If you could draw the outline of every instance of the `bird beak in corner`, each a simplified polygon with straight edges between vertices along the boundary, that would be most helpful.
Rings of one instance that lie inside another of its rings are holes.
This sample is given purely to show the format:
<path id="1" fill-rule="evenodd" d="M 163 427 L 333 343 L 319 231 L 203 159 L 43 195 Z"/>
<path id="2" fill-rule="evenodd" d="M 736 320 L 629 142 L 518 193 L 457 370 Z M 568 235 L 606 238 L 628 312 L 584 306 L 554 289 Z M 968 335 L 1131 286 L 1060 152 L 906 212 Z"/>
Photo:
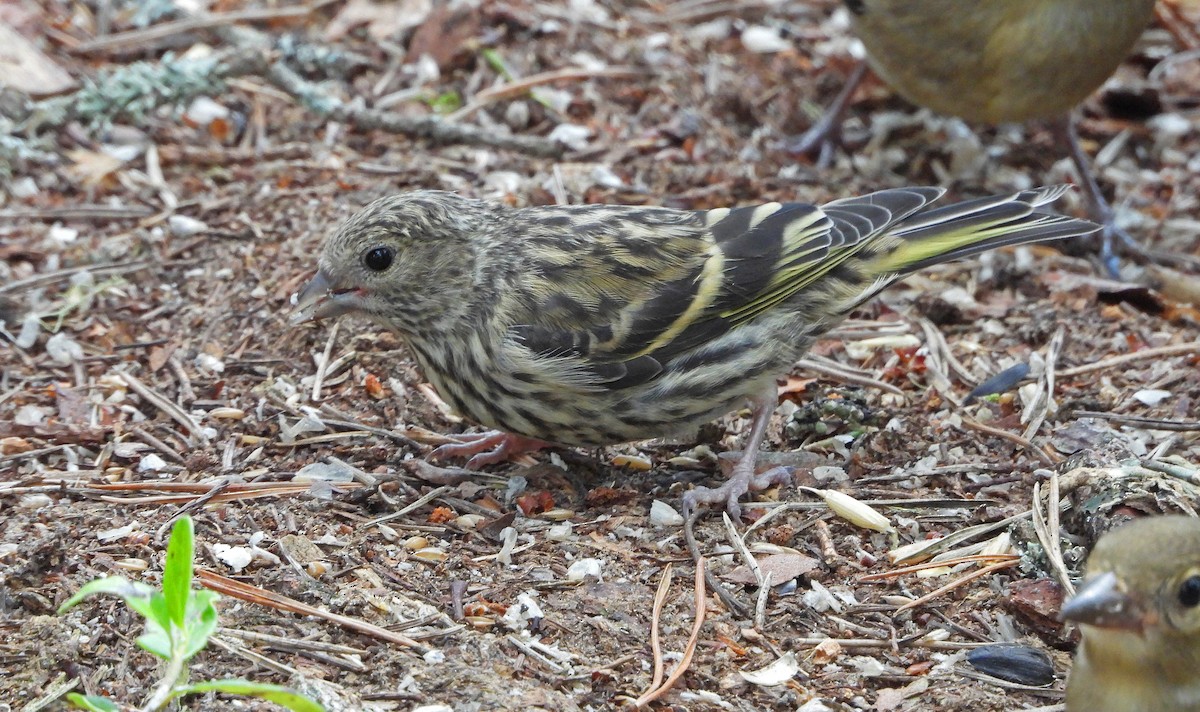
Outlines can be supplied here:
<path id="1" fill-rule="evenodd" d="M 361 309 L 363 289 L 336 289 L 327 274 L 319 270 L 297 296 L 295 306 L 289 318 L 289 322 L 292 326 L 325 318 L 330 318 Z"/>
<path id="2" fill-rule="evenodd" d="M 1060 619 L 1105 628 L 1127 630 L 1137 632 L 1142 631 L 1147 622 L 1147 613 L 1138 601 L 1123 590 L 1120 580 L 1111 572 L 1105 572 L 1087 580 L 1072 598 L 1063 605 L 1060 612 Z"/>

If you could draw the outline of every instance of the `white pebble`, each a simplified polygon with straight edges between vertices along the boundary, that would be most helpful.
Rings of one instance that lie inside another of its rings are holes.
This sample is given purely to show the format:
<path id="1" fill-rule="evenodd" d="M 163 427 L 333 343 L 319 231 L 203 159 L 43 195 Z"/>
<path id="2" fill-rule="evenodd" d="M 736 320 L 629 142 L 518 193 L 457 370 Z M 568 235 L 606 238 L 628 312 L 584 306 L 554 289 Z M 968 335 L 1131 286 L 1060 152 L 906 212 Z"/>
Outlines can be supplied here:
<path id="1" fill-rule="evenodd" d="M 681 514 L 669 505 L 660 500 L 654 500 L 651 505 L 649 518 L 652 525 L 658 527 L 679 526 L 684 523 L 684 519 Z"/>
<path id="2" fill-rule="evenodd" d="M 18 408 L 14 417 L 15 424 L 23 426 L 36 426 L 41 424 L 45 419 L 48 414 L 48 410 L 32 404 L 28 404 Z"/>
<path id="3" fill-rule="evenodd" d="M 1137 391 L 1132 397 L 1147 406 L 1153 406 L 1157 405 L 1173 394 L 1169 391 L 1154 389 L 1145 389 Z"/>
<path id="4" fill-rule="evenodd" d="M 604 562 L 602 560 L 593 558 L 585 558 L 577 561 L 570 566 L 565 574 L 568 581 L 580 581 L 589 577 L 600 580 Z"/>
<path id="5" fill-rule="evenodd" d="M 233 546 L 221 543 L 212 544 L 213 552 L 217 559 L 223 562 L 234 572 L 239 572 L 251 563 L 254 557 L 253 551 L 249 547 Z"/>
<path id="6" fill-rule="evenodd" d="M 195 359 L 195 364 L 202 369 L 215 374 L 221 374 L 225 369 L 225 365 L 223 361 L 207 353 L 200 353 Z"/>
<path id="7" fill-rule="evenodd" d="M 184 215 L 171 215 L 168 220 L 168 225 L 172 235 L 176 237 L 188 237 L 193 236 L 201 232 L 208 230 L 208 225 L 204 222 L 194 218 Z"/>
<path id="8" fill-rule="evenodd" d="M 138 471 L 143 472 L 162 470 L 168 464 L 160 456 L 154 453 L 150 453 L 141 458 L 138 465 Z"/>
<path id="9" fill-rule="evenodd" d="M 81 346 L 64 332 L 59 332 L 48 339 L 46 345 L 46 353 L 57 362 L 66 365 L 77 362 L 83 358 L 84 354 Z"/>
<path id="10" fill-rule="evenodd" d="M 59 225 L 54 225 L 49 230 L 47 234 L 47 239 L 50 244 L 57 247 L 62 247 L 71 244 L 78 238 L 79 232 L 77 229 L 70 228 Z"/>
<path id="11" fill-rule="evenodd" d="M 28 176 L 24 176 L 13 180 L 10 184 L 8 190 L 13 197 L 20 199 L 29 198 L 38 194 L 39 189 L 33 178 Z"/>
<path id="12" fill-rule="evenodd" d="M 592 133 L 590 129 L 584 126 L 564 123 L 557 126 L 550 132 L 549 136 L 550 140 L 562 143 L 572 150 L 584 150 L 587 146 L 587 140 Z"/>
<path id="13" fill-rule="evenodd" d="M 47 495 L 39 493 L 29 494 L 21 496 L 17 507 L 24 510 L 37 510 L 52 504 L 53 500 Z"/>
<path id="14" fill-rule="evenodd" d="M 227 107 L 206 96 L 201 96 L 194 99 L 185 112 L 185 117 L 190 121 L 199 126 L 206 126 L 215 120 L 228 118 L 231 112 Z"/>
<path id="15" fill-rule="evenodd" d="M 744 47 L 749 51 L 755 53 L 772 53 L 781 51 L 791 48 L 791 43 L 784 39 L 776 29 L 759 25 L 755 25 L 746 28 L 742 33 L 741 39 Z"/>

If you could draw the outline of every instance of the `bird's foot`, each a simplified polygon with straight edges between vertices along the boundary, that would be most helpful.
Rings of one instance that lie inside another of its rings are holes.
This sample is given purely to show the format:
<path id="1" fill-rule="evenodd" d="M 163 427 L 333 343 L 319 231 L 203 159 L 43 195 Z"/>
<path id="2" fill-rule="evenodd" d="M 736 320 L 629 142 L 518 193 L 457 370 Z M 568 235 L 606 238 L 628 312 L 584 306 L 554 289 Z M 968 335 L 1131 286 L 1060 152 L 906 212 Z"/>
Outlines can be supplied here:
<path id="1" fill-rule="evenodd" d="M 1080 179 L 1080 183 L 1087 200 L 1090 220 L 1103 225 L 1098 235 L 1101 245 L 1100 259 L 1104 269 L 1111 278 L 1120 279 L 1120 261 L 1116 250 L 1117 242 L 1121 243 L 1125 250 L 1145 259 L 1146 251 L 1136 240 L 1116 224 L 1114 210 L 1100 188 L 1095 172 L 1081 146 L 1075 121 L 1069 113 L 1054 123 L 1053 130 L 1067 142 L 1070 158 Z"/>
<path id="2" fill-rule="evenodd" d="M 440 446 L 431 453 L 429 460 L 438 460 L 461 457 L 471 457 L 465 466 L 469 469 L 478 469 L 484 466 L 509 460 L 518 455 L 548 447 L 551 443 L 495 430 L 482 433 L 473 433 L 457 435 L 461 441 Z"/>
<path id="3" fill-rule="evenodd" d="M 807 155 L 815 157 L 815 166 L 819 169 L 826 168 L 831 164 L 835 150 L 842 145 L 842 125 L 846 110 L 855 92 L 864 80 L 868 68 L 866 61 L 860 61 L 851 73 L 841 91 L 819 120 L 815 123 L 803 134 L 787 143 L 786 150 L 793 155 Z"/>
<path id="4" fill-rule="evenodd" d="M 817 169 L 828 168 L 832 162 L 836 150 L 842 146 L 842 138 L 841 131 L 842 117 L 828 110 L 821 118 L 802 134 L 788 141 L 784 148 L 789 154 L 797 156 L 812 156 Z"/>
<path id="5" fill-rule="evenodd" d="M 1122 228 L 1118 227 L 1110 214 L 1104 222 L 1103 227 L 1099 234 L 1101 245 L 1100 259 L 1109 276 L 1114 279 L 1120 279 L 1120 258 L 1116 250 L 1118 243 L 1127 250 L 1136 254 L 1142 254 L 1143 250 L 1140 244 Z"/>
<path id="6" fill-rule="evenodd" d="M 734 521 L 739 521 L 741 513 L 740 499 L 745 493 L 762 491 L 774 485 L 785 485 L 792 482 L 792 471 L 785 467 L 776 467 L 756 475 L 754 467 L 755 461 L 754 457 L 744 457 L 735 467 L 732 474 L 722 486 L 714 488 L 698 487 L 683 494 L 682 503 L 685 517 L 689 517 L 696 505 L 724 503 L 726 510 Z"/>

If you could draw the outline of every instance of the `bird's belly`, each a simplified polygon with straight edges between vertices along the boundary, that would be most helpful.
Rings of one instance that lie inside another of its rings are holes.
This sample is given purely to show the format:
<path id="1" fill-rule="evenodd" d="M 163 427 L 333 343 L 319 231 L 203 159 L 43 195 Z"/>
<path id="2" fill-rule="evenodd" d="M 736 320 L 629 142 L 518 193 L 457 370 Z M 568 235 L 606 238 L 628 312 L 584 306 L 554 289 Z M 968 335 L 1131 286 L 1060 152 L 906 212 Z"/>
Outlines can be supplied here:
<path id="1" fill-rule="evenodd" d="M 582 387 L 577 383 L 554 379 L 551 370 L 530 370 L 518 374 L 495 365 L 504 359 L 474 358 L 472 347 L 451 354 L 423 352 L 420 348 L 413 348 L 418 363 L 440 396 L 458 413 L 483 426 L 567 446 L 598 447 L 677 434 L 726 414 L 773 385 L 774 379 L 789 363 L 787 352 L 762 350 L 740 352 L 735 360 L 671 370 L 670 364 L 662 375 L 646 383 L 626 388 Z"/>
<path id="2" fill-rule="evenodd" d="M 764 382 L 743 380 L 735 386 L 703 393 L 665 392 L 651 386 L 581 394 L 577 389 L 542 383 L 527 395 L 518 395 L 514 388 L 530 384 L 497 381 L 484 388 L 465 391 L 462 383 L 449 379 L 430 370 L 427 375 L 439 393 L 455 411 L 480 425 L 563 445 L 577 447 L 598 447 L 673 435 L 710 421 L 737 408 L 764 389 Z"/>
<path id="3" fill-rule="evenodd" d="M 873 68 L 906 99 L 941 113 L 984 123 L 1016 122 L 1062 115 L 1094 91 L 1115 70 L 1145 28 L 1154 7 L 1150 0 L 865 0 L 862 15 L 854 15 L 856 31 L 866 47 Z"/>

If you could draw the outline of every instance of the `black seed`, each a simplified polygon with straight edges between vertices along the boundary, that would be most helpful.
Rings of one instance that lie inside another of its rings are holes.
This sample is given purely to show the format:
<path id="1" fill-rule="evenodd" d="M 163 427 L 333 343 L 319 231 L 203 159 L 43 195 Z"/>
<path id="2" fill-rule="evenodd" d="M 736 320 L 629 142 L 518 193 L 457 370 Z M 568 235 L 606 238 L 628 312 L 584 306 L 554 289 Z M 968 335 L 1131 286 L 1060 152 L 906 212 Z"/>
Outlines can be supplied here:
<path id="1" fill-rule="evenodd" d="M 1000 679 L 1015 683 L 1036 686 L 1048 685 L 1054 682 L 1055 676 L 1053 664 L 1049 656 L 1041 651 L 1027 646 L 1007 644 L 980 647 L 968 652 L 966 656 L 967 661 L 979 671 Z"/>

